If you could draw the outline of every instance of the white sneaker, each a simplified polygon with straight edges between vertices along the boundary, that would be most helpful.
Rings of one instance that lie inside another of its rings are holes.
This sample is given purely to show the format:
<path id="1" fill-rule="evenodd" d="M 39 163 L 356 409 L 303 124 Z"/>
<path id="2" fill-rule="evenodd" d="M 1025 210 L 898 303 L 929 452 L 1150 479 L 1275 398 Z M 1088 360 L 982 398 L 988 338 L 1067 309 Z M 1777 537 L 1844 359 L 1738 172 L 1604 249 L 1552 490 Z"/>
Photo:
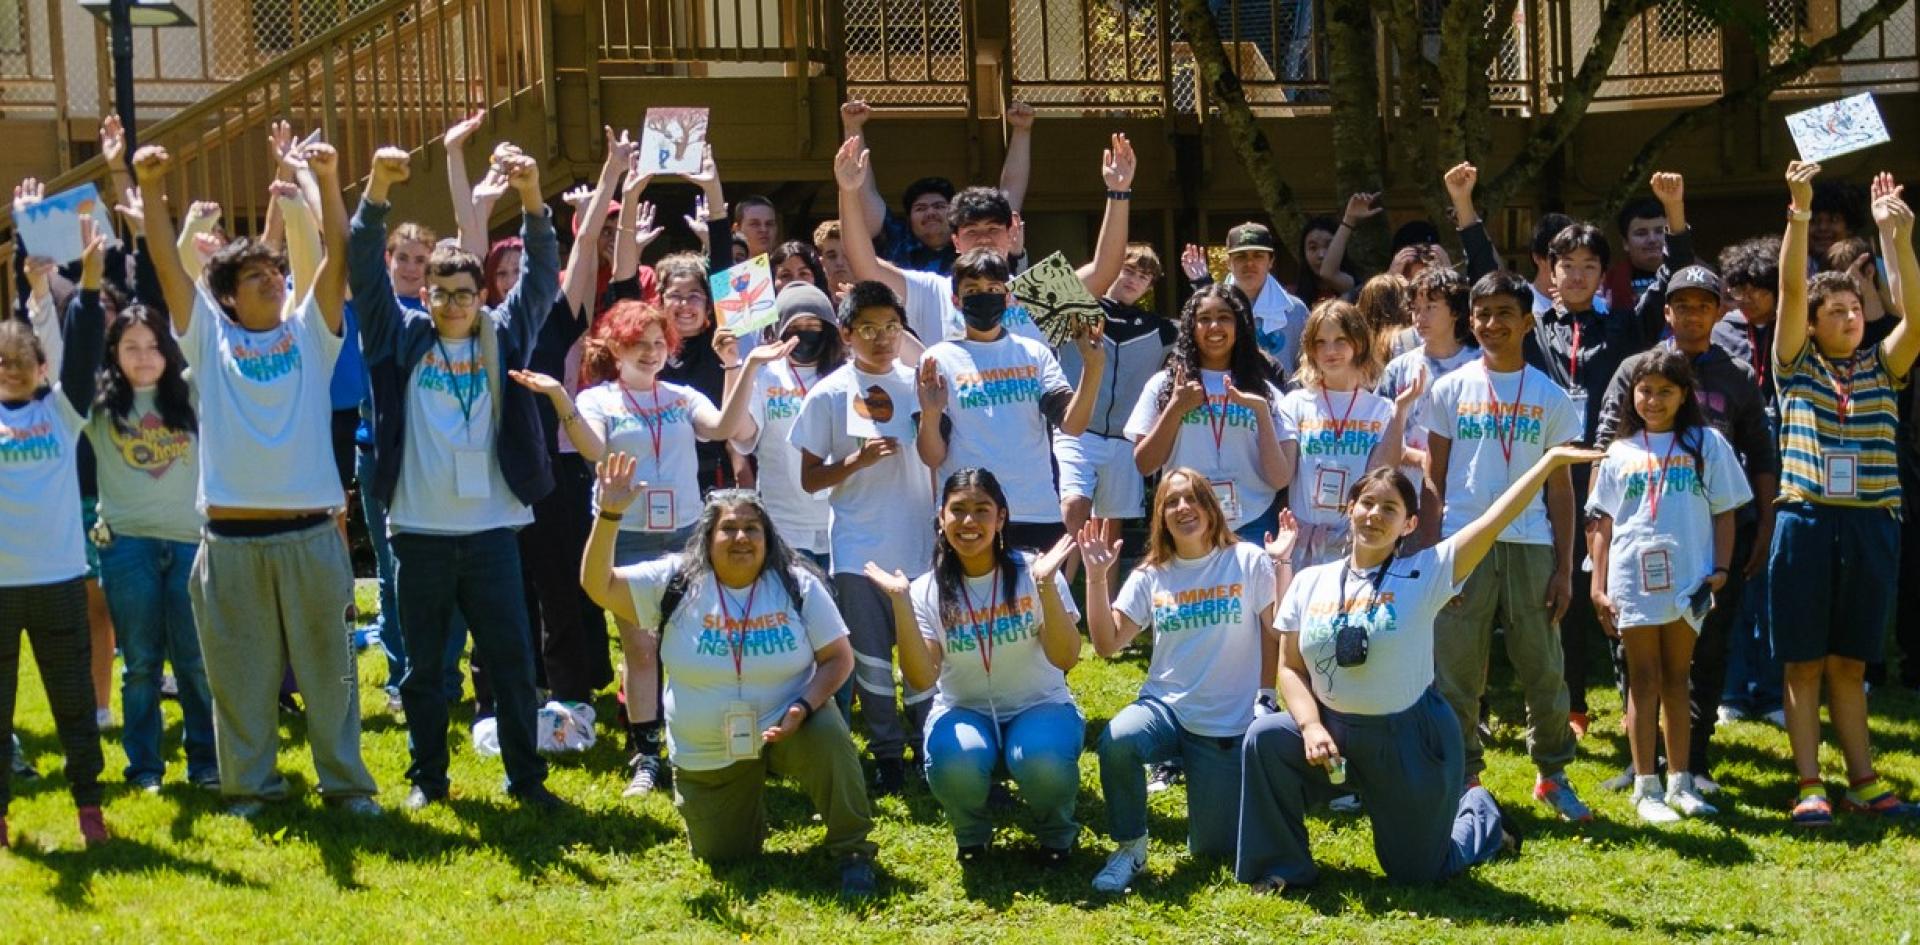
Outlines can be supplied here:
<path id="1" fill-rule="evenodd" d="M 1144 868 L 1146 837 L 1133 842 L 1123 845 L 1110 856 L 1106 863 L 1093 880 L 1092 885 L 1096 891 L 1106 893 L 1125 893 L 1136 874 Z"/>
<path id="2" fill-rule="evenodd" d="M 1776 727 L 1785 728 L 1786 724 L 1786 717 L 1783 709 L 1777 709 L 1767 713 L 1763 717 L 1766 722 Z"/>
<path id="3" fill-rule="evenodd" d="M 1653 824 L 1670 824 L 1679 822 L 1683 817 L 1668 805 L 1664 797 L 1657 795 L 1642 795 L 1635 800 L 1635 809 L 1642 821 Z"/>
<path id="4" fill-rule="evenodd" d="M 99 729 L 105 729 L 113 727 L 114 723 L 114 718 L 110 708 L 100 708 L 96 710 L 96 724 Z"/>
<path id="5" fill-rule="evenodd" d="M 1717 711 L 1717 720 L 1721 725 L 1744 720 L 1748 717 L 1745 711 L 1735 707 L 1722 704 Z"/>
<path id="6" fill-rule="evenodd" d="M 1709 795 L 1716 794 L 1721 790 L 1721 786 L 1711 779 L 1705 776 L 1693 775 L 1692 780 L 1692 786 L 1695 792 L 1701 795 Z"/>
<path id="7" fill-rule="evenodd" d="M 1718 810 L 1695 790 L 1690 787 L 1668 791 L 1665 798 L 1667 807 L 1685 817 L 1697 817 L 1717 815 Z"/>
<path id="8" fill-rule="evenodd" d="M 1335 813 L 1350 814 L 1356 814 L 1363 811 L 1363 805 L 1361 799 L 1356 794 L 1344 794 L 1329 801 L 1329 809 Z"/>

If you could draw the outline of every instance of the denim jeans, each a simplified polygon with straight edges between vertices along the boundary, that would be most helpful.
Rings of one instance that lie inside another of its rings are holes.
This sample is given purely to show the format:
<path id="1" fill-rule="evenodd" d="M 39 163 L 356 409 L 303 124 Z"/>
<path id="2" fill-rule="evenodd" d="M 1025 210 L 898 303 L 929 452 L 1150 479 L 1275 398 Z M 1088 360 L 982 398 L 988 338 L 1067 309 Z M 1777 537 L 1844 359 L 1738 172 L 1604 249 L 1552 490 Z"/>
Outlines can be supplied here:
<path id="1" fill-rule="evenodd" d="M 183 719 L 183 742 L 190 781 L 210 780 L 218 776 L 210 694 L 190 601 L 191 571 L 197 544 L 153 538 L 118 535 L 100 553 L 102 586 L 124 661 L 122 677 L 123 722 L 122 740 L 128 761 L 125 771 L 127 780 L 163 776 L 165 770 L 160 689 L 164 663 L 172 662 Z"/>
<path id="2" fill-rule="evenodd" d="M 519 793 L 545 782 L 546 765 L 535 749 L 537 726 L 532 648 L 516 537 L 511 529 L 500 528 L 464 535 L 399 534 L 392 537 L 401 626 L 408 638 L 410 657 L 400 694 L 406 711 L 412 762 L 406 774 L 410 782 L 432 794 L 444 794 L 448 786 L 448 709 L 441 682 L 445 677 L 446 639 L 455 614 L 464 614 L 491 680 L 502 754 L 509 793 Z"/>
<path id="3" fill-rule="evenodd" d="M 1074 813 L 1079 777 L 1078 760 L 1084 740 L 1084 718 L 1071 701 L 1038 704 L 998 722 L 985 713 L 957 707 L 934 708 L 927 722 L 923 756 L 930 790 L 944 808 L 959 846 L 985 845 L 992 838 L 993 820 L 988 808 L 988 795 L 996 769 L 1008 772 L 1037 820 L 1036 838 L 1049 849 L 1072 848 L 1080 831 Z"/>
<path id="4" fill-rule="evenodd" d="M 1197 856 L 1232 859 L 1236 850 L 1242 773 L 1241 736 L 1221 738 L 1196 735 L 1183 729 L 1170 707 L 1156 699 L 1140 698 L 1116 713 L 1101 736 L 1097 748 L 1102 789 L 1108 810 L 1110 838 L 1122 845 L 1147 835 L 1147 798 L 1145 765 L 1180 758 L 1186 772 L 1190 851 Z"/>
<path id="5" fill-rule="evenodd" d="M 370 487 L 376 474 L 371 450 L 361 447 L 356 449 L 356 480 L 360 485 L 358 493 L 370 544 L 374 551 L 380 613 L 376 625 L 389 670 L 385 688 L 390 694 L 398 692 L 407 668 L 407 650 L 395 588 L 395 562 L 388 533 L 387 508 Z M 447 639 L 446 699 L 453 702 L 461 698 L 463 689 L 459 660 L 465 647 L 466 626 L 456 610 Z"/>
<path id="6" fill-rule="evenodd" d="M 1768 618 L 1768 572 L 1764 568 L 1745 582 L 1739 603 L 1740 611 L 1729 630 L 1727 667 L 1720 703 L 1752 715 L 1762 715 L 1783 708 L 1783 668 L 1771 653 L 1771 636 Z"/>

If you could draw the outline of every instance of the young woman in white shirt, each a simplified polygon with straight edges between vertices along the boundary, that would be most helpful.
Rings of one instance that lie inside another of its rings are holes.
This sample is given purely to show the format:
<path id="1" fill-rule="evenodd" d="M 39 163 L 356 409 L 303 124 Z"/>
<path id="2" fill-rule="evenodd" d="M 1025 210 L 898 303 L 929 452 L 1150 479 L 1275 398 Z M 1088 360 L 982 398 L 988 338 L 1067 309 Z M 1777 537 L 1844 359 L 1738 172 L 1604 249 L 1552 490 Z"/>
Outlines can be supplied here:
<path id="1" fill-rule="evenodd" d="M 1078 661 L 1081 645 L 1073 599 L 1059 571 L 1074 543 L 1065 536 L 1042 556 L 1011 549 L 1006 539 L 1008 501 L 996 477 L 989 470 L 971 466 L 948 477 L 941 495 L 932 569 L 909 582 L 905 574 L 869 563 L 865 573 L 888 594 L 894 613 L 901 670 L 912 688 L 934 690 L 935 703 L 927 722 L 923 755 L 929 787 L 952 823 L 961 864 L 976 864 L 988 853 L 994 827 L 988 800 L 996 769 L 1004 766 L 1037 818 L 1042 866 L 1065 864 L 1080 831 L 1074 812 L 1085 723 L 1066 685 L 1065 673 Z"/>
<path id="2" fill-rule="evenodd" d="M 1562 466 L 1598 458 L 1599 452 L 1561 445 L 1550 450 L 1481 514 L 1438 545 L 1404 556 L 1399 544 L 1416 530 L 1419 494 L 1396 468 L 1373 469 L 1350 487 L 1346 508 L 1353 547 L 1342 559 L 1293 573 L 1283 562 L 1278 578 L 1284 593 L 1271 626 L 1281 650 L 1279 686 L 1287 711 L 1254 721 L 1245 738 L 1236 877 L 1265 894 L 1313 884 L 1317 877 L 1304 817 L 1309 806 L 1352 791 L 1361 797 L 1374 832 L 1376 853 L 1389 880 L 1435 883 L 1518 845 L 1518 837 L 1486 789 L 1466 785 L 1463 741 L 1453 711 L 1434 687 L 1434 619 L 1486 555 L 1506 525 L 1534 501 L 1551 474 Z"/>

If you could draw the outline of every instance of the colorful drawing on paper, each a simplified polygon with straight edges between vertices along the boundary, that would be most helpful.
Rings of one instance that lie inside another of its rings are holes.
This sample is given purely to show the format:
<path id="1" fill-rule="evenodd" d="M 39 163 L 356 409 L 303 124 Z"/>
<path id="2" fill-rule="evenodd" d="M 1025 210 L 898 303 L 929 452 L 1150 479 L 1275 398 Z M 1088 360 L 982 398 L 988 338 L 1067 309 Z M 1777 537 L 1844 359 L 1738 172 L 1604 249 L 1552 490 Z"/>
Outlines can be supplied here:
<path id="1" fill-rule="evenodd" d="M 1871 93 L 1860 94 L 1788 115 L 1786 122 L 1803 161 L 1822 161 L 1891 141 Z"/>
<path id="2" fill-rule="evenodd" d="M 709 113 L 708 108 L 648 108 L 644 119 L 640 144 L 641 173 L 651 175 L 692 175 L 700 172 L 706 147 Z"/>
<path id="3" fill-rule="evenodd" d="M 777 317 L 770 265 L 766 253 L 709 277 L 710 287 L 716 313 L 722 327 L 743 339 L 743 344 L 748 344 L 747 335 L 774 323 Z"/>

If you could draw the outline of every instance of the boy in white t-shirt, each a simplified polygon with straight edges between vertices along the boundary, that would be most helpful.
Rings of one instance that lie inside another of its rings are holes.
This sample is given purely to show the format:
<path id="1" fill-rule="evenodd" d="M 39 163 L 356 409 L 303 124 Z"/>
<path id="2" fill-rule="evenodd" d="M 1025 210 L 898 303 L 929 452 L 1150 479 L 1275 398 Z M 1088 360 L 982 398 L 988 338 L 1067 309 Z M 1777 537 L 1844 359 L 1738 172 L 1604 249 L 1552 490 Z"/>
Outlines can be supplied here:
<path id="1" fill-rule="evenodd" d="M 1051 465 L 1052 427 L 1075 438 L 1086 430 L 1107 356 L 1100 328 L 1074 339 L 1083 364 L 1078 386 L 1069 385 L 1051 349 L 1043 343 L 1012 334 L 1000 321 L 1007 309 L 1009 273 L 1004 257 L 990 250 L 975 249 L 962 254 L 954 265 L 955 298 L 967 321 L 965 337 L 931 345 L 923 355 L 918 378 L 919 428 L 915 443 L 919 456 L 942 482 L 959 468 L 978 467 L 993 471 L 1008 494 L 1010 519 L 1004 535 L 1009 545 L 1044 552 L 1066 534 Z"/>
<path id="2" fill-rule="evenodd" d="M 895 694 L 893 651 L 896 635 L 890 598 L 862 572 L 869 560 L 886 569 L 919 574 L 932 558 L 934 498 L 930 474 L 907 442 L 915 436 L 913 367 L 897 362 L 896 354 L 905 334 L 905 313 L 893 292 L 879 282 L 858 282 L 846 293 L 836 314 L 851 360 L 816 383 L 803 400 L 787 438 L 800 453 L 801 487 L 813 493 L 827 492 L 831 509 L 828 531 L 833 589 L 857 656 L 851 686 L 859 696 L 875 766 L 874 789 L 879 794 L 897 793 L 905 785 L 904 749 L 909 742 L 918 747 L 932 692 L 906 689 L 904 718 Z"/>
<path id="3" fill-rule="evenodd" d="M 1567 781 L 1564 767 L 1574 757 L 1576 744 L 1568 719 L 1569 697 L 1557 624 L 1570 603 L 1575 527 L 1571 476 L 1565 468 L 1556 470 L 1545 487 L 1546 508 L 1534 504 L 1502 532 L 1494 549 L 1466 581 L 1459 596 L 1435 618 L 1437 686 L 1458 717 L 1466 747 L 1466 776 L 1475 785 L 1485 765 L 1477 728 L 1494 622 L 1499 619 L 1516 680 L 1527 702 L 1528 750 L 1539 772 L 1534 794 L 1566 820 L 1587 821 L 1592 815 Z M 1426 401 L 1431 481 L 1438 494 L 1419 517 L 1428 543 L 1454 533 L 1477 517 L 1550 448 L 1579 438 L 1582 421 L 1566 392 L 1524 361 L 1523 344 L 1533 323 L 1531 288 L 1517 275 L 1499 271 L 1481 278 L 1472 289 L 1470 325 L 1482 351 L 1481 359 L 1435 381 Z M 1428 522 L 1441 524 L 1437 536 Z"/>
<path id="4" fill-rule="evenodd" d="M 343 616 L 353 594 L 351 563 L 333 518 L 345 499 L 331 459 L 329 376 L 341 349 L 346 285 L 346 217 L 334 148 L 313 143 L 303 155 L 323 194 L 321 216 L 325 252 L 307 298 L 284 315 L 286 260 L 279 252 L 245 238 L 230 244 L 207 262 L 202 285 L 196 285 L 181 263 L 164 185 L 172 161 L 164 148 L 144 147 L 133 160 L 143 202 L 148 250 L 184 354 L 199 387 L 200 506 L 209 518 L 194 569 L 192 597 L 214 709 L 221 789 L 237 814 L 250 816 L 289 791 L 276 769 L 280 681 L 290 664 L 300 686 L 319 788 L 330 803 L 354 814 L 379 814 L 374 782 L 361 759 L 357 671 Z"/>

